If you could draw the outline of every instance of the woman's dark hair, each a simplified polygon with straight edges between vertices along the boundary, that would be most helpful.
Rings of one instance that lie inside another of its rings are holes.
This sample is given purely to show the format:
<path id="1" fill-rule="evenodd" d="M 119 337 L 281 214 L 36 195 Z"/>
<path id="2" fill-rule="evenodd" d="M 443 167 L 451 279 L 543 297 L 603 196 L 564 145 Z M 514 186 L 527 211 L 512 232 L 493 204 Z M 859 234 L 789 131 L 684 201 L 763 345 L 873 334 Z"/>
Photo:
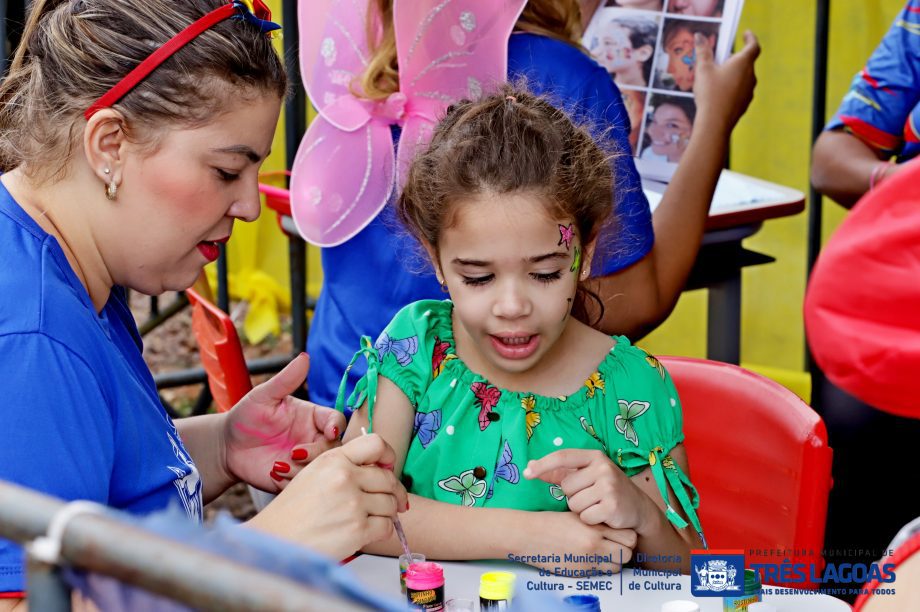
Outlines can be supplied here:
<path id="1" fill-rule="evenodd" d="M 7 171 L 20 166 L 32 177 L 61 177 L 80 136 L 84 123 L 83 112 L 142 61 L 192 22 L 228 2 L 219 0 L 35 0 L 32 5 L 22 39 L 0 91 L 0 168 Z M 267 36 L 247 21 L 231 17 L 213 26 L 176 52 L 112 107 L 124 115 L 132 139 L 156 141 L 156 127 L 174 125 L 199 126 L 224 110 L 244 104 L 261 95 L 285 96 L 287 83 L 283 65 Z"/>
<path id="2" fill-rule="evenodd" d="M 428 147 L 417 155 L 409 170 L 407 180 L 397 204 L 399 218 L 415 237 L 437 249 L 443 230 L 453 223 L 455 206 L 459 201 L 486 194 L 530 194 L 545 202 L 548 213 L 558 219 L 572 218 L 582 245 L 592 242 L 610 219 L 613 188 L 611 157 L 595 140 L 587 128 L 578 126 L 562 111 L 520 87 L 506 84 L 495 93 L 476 101 L 464 100 L 449 107 L 445 116 L 435 129 Z M 587 298 L 601 301 L 580 284 L 572 315 L 587 323 Z M 601 303 L 599 319 L 604 314 Z"/>

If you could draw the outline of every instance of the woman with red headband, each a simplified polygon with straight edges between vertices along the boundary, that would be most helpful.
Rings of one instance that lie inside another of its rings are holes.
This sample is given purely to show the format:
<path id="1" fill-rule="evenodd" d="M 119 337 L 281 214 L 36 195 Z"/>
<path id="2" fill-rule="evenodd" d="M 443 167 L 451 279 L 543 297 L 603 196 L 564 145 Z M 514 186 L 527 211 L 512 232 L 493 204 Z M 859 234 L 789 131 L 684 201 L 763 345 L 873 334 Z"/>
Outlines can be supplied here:
<path id="1" fill-rule="evenodd" d="M 0 91 L 0 322 L 0 477 L 66 499 L 88 499 L 141 514 L 176 504 L 200 521 L 202 505 L 239 480 L 280 495 L 250 525 L 297 541 L 332 555 L 347 555 L 370 542 L 389 536 L 396 511 L 407 509 L 405 492 L 385 466 L 395 460 L 391 449 L 377 436 L 368 436 L 335 450 L 345 420 L 337 413 L 289 397 L 307 375 L 308 359 L 301 355 L 272 380 L 256 388 L 229 413 L 171 421 L 160 404 L 154 382 L 142 358 L 140 337 L 126 302 L 126 288 L 149 294 L 188 288 L 231 234 L 235 221 L 253 221 L 259 214 L 257 173 L 270 148 L 286 86 L 284 70 L 266 34 L 275 27 L 260 0 L 252 4 L 214 0 L 41 0 L 34 2 L 23 40 Z M 0 611 L 16 607 L 24 593 L 21 551 L 10 542 L 0 541 Z"/>

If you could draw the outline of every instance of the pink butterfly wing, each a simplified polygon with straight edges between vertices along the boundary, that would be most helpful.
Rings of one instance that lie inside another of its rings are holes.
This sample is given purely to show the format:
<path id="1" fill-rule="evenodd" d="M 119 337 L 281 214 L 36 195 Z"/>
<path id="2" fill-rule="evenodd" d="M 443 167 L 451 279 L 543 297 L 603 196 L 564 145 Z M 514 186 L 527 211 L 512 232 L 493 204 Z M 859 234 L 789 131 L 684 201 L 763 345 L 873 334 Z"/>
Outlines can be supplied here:
<path id="1" fill-rule="evenodd" d="M 399 186 L 404 184 L 406 172 L 419 146 L 428 143 L 433 126 L 449 104 L 464 98 L 476 98 L 507 79 L 507 47 L 509 35 L 527 0 L 446 0 L 439 2 L 412 0 L 394 0 L 394 21 L 400 70 L 400 89 L 407 96 L 406 119 L 397 157 Z"/>
<path id="2" fill-rule="evenodd" d="M 393 187 L 394 152 L 389 127 L 381 122 L 370 121 L 357 130 L 345 132 L 335 127 L 321 116 L 317 116 L 311 124 L 301 143 L 294 161 L 291 178 L 291 202 L 294 221 L 303 238 L 312 244 L 325 247 L 336 246 L 348 240 L 369 224 L 386 204 Z"/>
<path id="3" fill-rule="evenodd" d="M 483 405 L 480 409 L 478 420 L 481 431 L 484 431 L 491 423 L 487 416 L 490 410 L 487 406 Z"/>
<path id="4" fill-rule="evenodd" d="M 354 98 L 349 89 L 357 77 L 363 73 L 369 58 L 367 47 L 365 19 L 367 8 L 371 3 L 367 0 L 299 0 L 298 7 L 300 62 L 301 75 L 310 100 L 320 113 L 335 126 L 347 131 L 353 131 L 365 123 L 369 117 L 366 107 Z"/>

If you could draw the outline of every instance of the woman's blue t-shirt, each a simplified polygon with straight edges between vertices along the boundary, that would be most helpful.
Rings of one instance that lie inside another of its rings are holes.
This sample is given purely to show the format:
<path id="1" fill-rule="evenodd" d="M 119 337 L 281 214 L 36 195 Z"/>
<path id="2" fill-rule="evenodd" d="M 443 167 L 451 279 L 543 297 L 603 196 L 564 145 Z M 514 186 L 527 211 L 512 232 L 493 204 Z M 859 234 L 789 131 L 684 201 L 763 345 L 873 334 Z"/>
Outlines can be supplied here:
<path id="1" fill-rule="evenodd" d="M 0 183 L 0 404 L 3 433 L 0 442 L 0 478 L 65 500 L 86 499 L 136 513 L 146 513 L 175 505 L 199 521 L 202 518 L 201 479 L 173 424 L 160 403 L 153 378 L 142 357 L 141 340 L 121 287 L 115 287 L 101 313 L 97 313 L 55 238 L 43 231 Z M 0 538 L 0 593 L 17 593 L 25 589 L 21 547 Z"/>
<path id="2" fill-rule="evenodd" d="M 344 371 L 363 334 L 375 338 L 403 306 L 422 299 L 440 299 L 444 296 L 420 247 L 398 223 L 392 205 L 388 205 L 366 228 L 342 245 L 322 250 L 324 281 L 307 342 L 312 364 L 308 379 L 311 400 L 321 405 L 332 406 Z M 615 230 L 600 236 L 593 269 L 595 275 L 610 274 L 634 264 L 650 251 L 654 240 L 649 207 L 629 147 L 630 122 L 619 91 L 606 71 L 579 49 L 560 40 L 528 33 L 514 33 L 509 40 L 508 75 L 512 83 L 523 78 L 531 92 L 547 95 L 557 106 L 565 109 L 577 122 L 591 126 L 599 133 L 604 131 L 622 154 L 614 158 L 614 170 L 617 184 L 614 194 L 616 217 Z M 349 387 L 364 373 L 365 365 L 358 361 L 349 373 Z"/>

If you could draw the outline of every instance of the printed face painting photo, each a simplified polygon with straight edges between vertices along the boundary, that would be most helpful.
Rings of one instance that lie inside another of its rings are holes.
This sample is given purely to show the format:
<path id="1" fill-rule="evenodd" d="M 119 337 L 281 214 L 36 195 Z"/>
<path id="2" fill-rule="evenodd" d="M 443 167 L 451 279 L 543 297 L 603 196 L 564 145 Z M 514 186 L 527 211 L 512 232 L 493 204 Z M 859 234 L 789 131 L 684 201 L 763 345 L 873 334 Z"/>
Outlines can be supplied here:
<path id="1" fill-rule="evenodd" d="M 655 88 L 686 92 L 692 91 L 694 81 L 696 58 L 694 40 L 694 35 L 698 32 L 702 34 L 712 49 L 716 49 L 719 23 L 693 21 L 669 18 L 665 21 L 656 69 Z"/>
<path id="2" fill-rule="evenodd" d="M 696 109 L 693 99 L 687 96 L 675 96 L 660 94 L 652 94 L 646 113 L 646 121 L 640 158 L 646 160 L 676 163 L 680 160 L 689 142 L 693 127 Z"/>
<path id="3" fill-rule="evenodd" d="M 648 87 L 651 81 L 652 64 L 659 27 L 659 17 L 642 13 L 635 13 L 616 10 L 604 9 L 604 13 L 600 16 L 602 25 L 592 38 L 590 51 L 594 57 L 612 76 L 618 85 L 623 86 Z"/>
<path id="4" fill-rule="evenodd" d="M 663 10 L 663 0 L 607 0 L 605 6 L 610 7 L 616 7 L 654 11 L 659 12 Z"/>
<path id="5" fill-rule="evenodd" d="M 667 10 L 670 13 L 695 17 L 712 17 L 716 18 L 721 17 L 725 0 L 670 0 Z"/>
<path id="6" fill-rule="evenodd" d="M 629 117 L 630 123 L 629 141 L 631 151 L 634 155 L 638 154 L 638 141 L 646 99 L 646 92 L 640 90 L 626 89 L 621 89 L 622 98 Z"/>

